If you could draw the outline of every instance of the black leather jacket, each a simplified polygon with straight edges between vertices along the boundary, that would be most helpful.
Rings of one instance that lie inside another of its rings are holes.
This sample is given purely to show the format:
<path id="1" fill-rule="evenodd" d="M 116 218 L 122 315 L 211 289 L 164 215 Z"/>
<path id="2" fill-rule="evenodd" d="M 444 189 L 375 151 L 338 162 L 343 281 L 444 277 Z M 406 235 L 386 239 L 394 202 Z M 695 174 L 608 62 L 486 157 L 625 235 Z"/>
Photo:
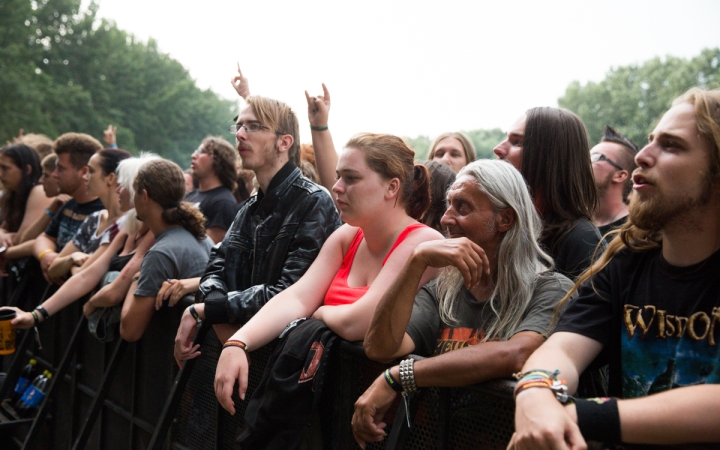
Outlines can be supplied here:
<path id="1" fill-rule="evenodd" d="M 341 225 L 333 200 L 324 189 L 302 176 L 300 170 L 290 161 L 275 176 L 269 186 L 267 195 L 255 195 L 242 204 L 222 243 L 212 250 L 209 263 L 199 285 L 198 300 L 205 303 L 205 315 L 208 323 L 230 323 L 242 325 L 274 296 L 294 283 L 303 275 L 317 256 L 326 239 Z"/>

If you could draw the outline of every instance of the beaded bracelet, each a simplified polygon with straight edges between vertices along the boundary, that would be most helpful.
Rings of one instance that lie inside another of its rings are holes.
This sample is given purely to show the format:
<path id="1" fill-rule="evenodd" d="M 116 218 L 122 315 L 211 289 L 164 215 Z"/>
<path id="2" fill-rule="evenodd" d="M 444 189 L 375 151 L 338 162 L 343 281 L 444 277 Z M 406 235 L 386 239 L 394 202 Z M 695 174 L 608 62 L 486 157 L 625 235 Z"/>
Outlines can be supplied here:
<path id="1" fill-rule="evenodd" d="M 558 369 L 552 372 L 539 369 L 535 369 L 521 374 L 515 374 L 515 377 L 520 380 L 515 387 L 514 394 L 515 399 L 521 392 L 527 389 L 534 388 L 546 388 L 550 389 L 561 404 L 566 404 L 575 401 L 573 397 L 569 395 L 568 388 L 565 380 L 558 380 L 556 376 L 560 373 Z"/>

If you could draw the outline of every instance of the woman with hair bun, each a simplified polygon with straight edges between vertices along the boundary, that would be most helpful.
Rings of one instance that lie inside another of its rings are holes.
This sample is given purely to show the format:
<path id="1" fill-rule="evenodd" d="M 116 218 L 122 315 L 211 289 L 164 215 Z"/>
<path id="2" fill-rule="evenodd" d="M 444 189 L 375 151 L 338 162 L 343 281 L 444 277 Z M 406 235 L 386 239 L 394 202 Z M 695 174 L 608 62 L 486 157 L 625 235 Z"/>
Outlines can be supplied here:
<path id="1" fill-rule="evenodd" d="M 333 191 L 337 207 L 344 224 L 328 238 L 316 259 L 302 278 L 267 304 L 226 342 L 216 369 L 215 392 L 222 406 L 233 414 L 235 409 L 231 396 L 236 379 L 240 382 L 239 396 L 244 399 L 248 377 L 248 359 L 246 351 L 258 349 L 278 337 L 286 325 L 300 318 L 311 317 L 318 320 L 308 320 L 294 328 L 283 342 L 285 351 L 294 344 L 309 345 L 313 342 L 303 338 L 308 329 L 325 326 L 345 340 L 358 341 L 364 338 L 378 302 L 402 268 L 414 249 L 420 242 L 443 239 L 440 233 L 418 222 L 430 203 L 428 171 L 422 164 L 414 164 L 414 152 L 398 137 L 385 134 L 361 133 L 351 138 L 340 156 L 336 169 L 337 179 Z M 246 416 L 250 423 L 241 438 L 243 446 L 266 448 L 269 439 L 294 439 L 303 428 L 284 427 L 282 432 L 274 433 L 277 423 L 260 425 L 257 419 Z M 428 269 L 417 288 L 436 276 L 436 269 Z M 196 349 L 186 347 L 187 352 L 180 355 L 179 359 L 197 356 Z M 287 369 L 282 355 L 275 361 L 284 362 L 271 367 L 270 371 Z M 247 410 L 253 409 L 253 402 L 263 399 L 257 389 Z M 261 409 L 257 417 L 268 417 Z M 324 153 L 334 152 L 334 148 L 325 148 Z M 287 411 L 279 420 L 287 419 Z M 281 395 L 270 398 L 287 399 Z M 323 141 L 332 144 L 331 138 Z M 314 139 L 316 151 L 318 140 Z"/>

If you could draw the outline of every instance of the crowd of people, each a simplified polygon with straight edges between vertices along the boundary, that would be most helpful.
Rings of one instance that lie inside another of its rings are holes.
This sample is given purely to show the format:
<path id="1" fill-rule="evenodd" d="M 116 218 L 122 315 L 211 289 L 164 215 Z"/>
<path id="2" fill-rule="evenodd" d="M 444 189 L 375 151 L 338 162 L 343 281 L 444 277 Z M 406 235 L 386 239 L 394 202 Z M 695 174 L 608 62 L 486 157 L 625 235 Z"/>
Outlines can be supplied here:
<path id="1" fill-rule="evenodd" d="M 286 103 L 251 93 L 241 69 L 231 82 L 245 103 L 231 128 L 236 144 L 211 135 L 200 142 L 188 170 L 148 152 L 134 156 L 118 147 L 112 125 L 104 133 L 105 145 L 85 133 L 65 133 L 53 141 L 37 135 L 22 135 L 0 150 L 0 264 L 21 270 L 35 257 L 46 280 L 60 288 L 31 311 L 16 309 L 15 327 L 32 328 L 94 291 L 82 309 L 93 327 L 114 313 L 121 338 L 139 341 L 155 312 L 193 294 L 195 302 L 182 313 L 175 340 L 175 359 L 180 367 L 204 351 L 194 340 L 201 326 L 211 325 L 223 345 L 213 385 L 219 404 L 235 414 L 234 391 L 246 402 L 245 425 L 236 442 L 240 448 L 296 448 L 313 419 L 333 344 L 339 339 L 361 343 L 368 358 L 389 365 L 356 401 L 351 430 L 360 446 L 386 438 L 385 413 L 400 393 L 406 399 L 425 386 L 464 386 L 496 378 L 517 378 L 515 432 L 508 448 L 584 448 L 585 442 L 668 444 L 720 442 L 716 421 L 720 376 L 715 326 L 720 320 L 720 283 L 715 275 L 720 256 L 720 91 L 694 88 L 678 98 L 657 125 L 642 149 L 609 126 L 600 142 L 591 149 L 583 121 L 570 110 L 546 107 L 530 108 L 515 121 L 495 149 L 498 160 L 477 160 L 472 140 L 462 132 L 442 133 L 432 144 L 426 161 L 416 161 L 414 151 L 398 136 L 359 132 L 336 153 L 329 127 L 330 93 L 324 84 L 321 95 L 306 94 L 312 144 L 300 145 L 298 118 Z M 246 399 L 251 352 L 274 341 L 274 348 L 260 386 Z M 426 357 L 416 362 L 409 354 Z"/>

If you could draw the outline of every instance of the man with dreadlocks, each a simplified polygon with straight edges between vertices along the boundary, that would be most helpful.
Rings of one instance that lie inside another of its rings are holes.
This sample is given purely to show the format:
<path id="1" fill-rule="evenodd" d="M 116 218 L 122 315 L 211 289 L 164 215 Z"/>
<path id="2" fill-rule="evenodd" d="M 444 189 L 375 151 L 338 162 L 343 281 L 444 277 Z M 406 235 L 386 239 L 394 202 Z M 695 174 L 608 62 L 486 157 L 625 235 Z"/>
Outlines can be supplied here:
<path id="1" fill-rule="evenodd" d="M 720 240 L 720 90 L 706 91 L 695 87 L 677 99 L 652 132 L 648 143 L 637 155 L 628 220 L 600 259 L 577 280 L 578 297 L 570 302 L 552 336 L 528 359 L 516 391 L 516 430 L 510 449 L 540 448 L 547 449 L 585 448 L 585 441 L 600 441 L 612 444 L 674 444 L 719 442 L 720 390 L 720 326 Z M 579 374 L 587 367 L 609 363 L 611 398 L 585 400 L 568 398 L 562 390 L 575 391 Z M 717 444 L 707 444 L 707 448 L 717 448 Z"/>
<path id="2" fill-rule="evenodd" d="M 379 302 L 364 342 L 365 351 L 371 359 L 386 363 L 409 353 L 432 357 L 414 363 L 411 358 L 381 374 L 357 402 L 352 422 L 354 435 L 359 444 L 383 440 L 385 433 L 381 418 L 400 390 L 410 391 L 423 386 L 463 386 L 494 378 L 507 377 L 521 369 L 528 356 L 546 339 L 555 306 L 573 285 L 566 277 L 549 270 L 553 261 L 537 244 L 542 226 L 522 175 L 512 166 L 501 161 L 478 160 L 462 168 L 447 194 L 448 208 L 441 220 L 450 240 L 418 245 L 393 284 Z M 444 268 L 439 277 L 425 286 L 415 295 L 415 290 L 426 267 Z"/>

